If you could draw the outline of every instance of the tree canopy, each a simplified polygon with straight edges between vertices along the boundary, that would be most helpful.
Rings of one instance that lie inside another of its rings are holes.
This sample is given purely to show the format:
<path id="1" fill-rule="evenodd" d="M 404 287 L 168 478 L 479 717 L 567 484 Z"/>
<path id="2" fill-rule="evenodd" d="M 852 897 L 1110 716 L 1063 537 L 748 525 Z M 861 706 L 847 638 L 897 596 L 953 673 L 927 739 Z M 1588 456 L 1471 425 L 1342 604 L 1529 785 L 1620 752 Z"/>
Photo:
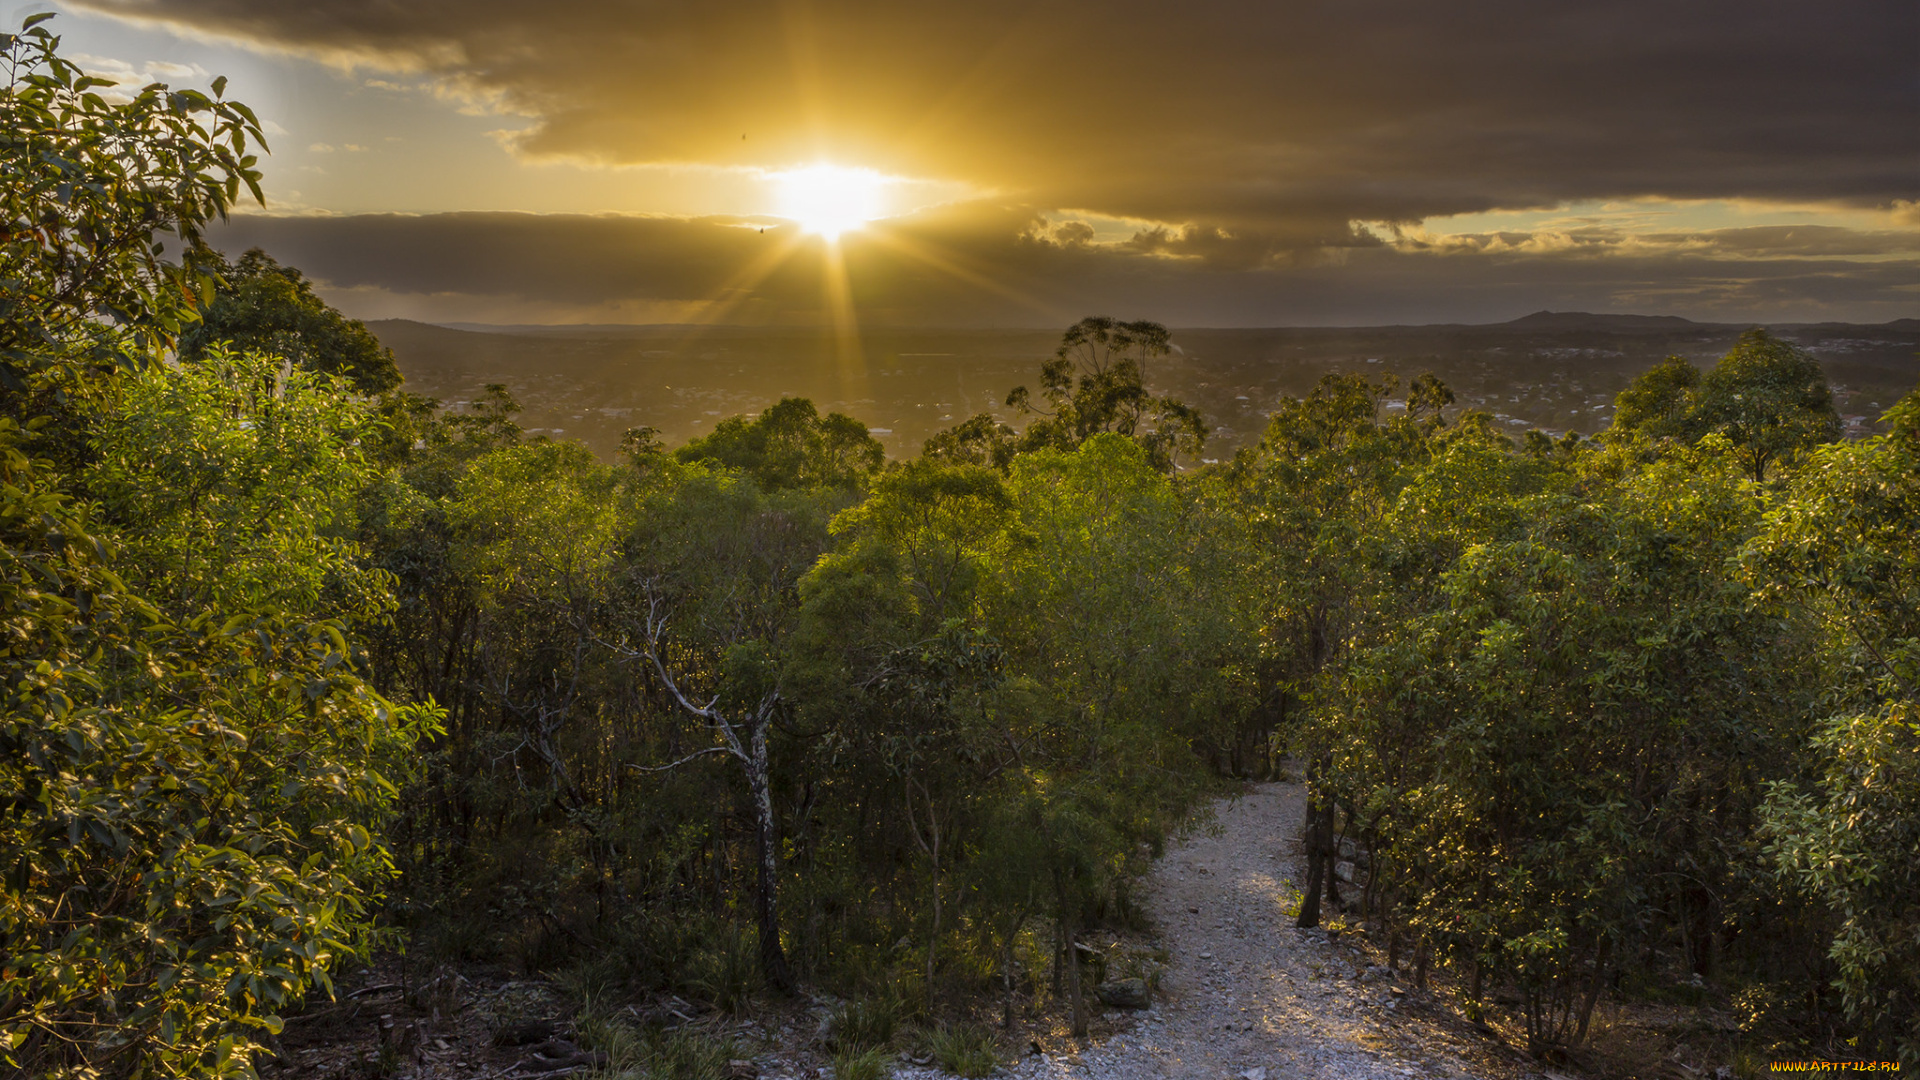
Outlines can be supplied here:
<path id="1" fill-rule="evenodd" d="M 275 355 L 301 368 L 343 378 L 360 394 L 376 394 L 397 388 L 402 380 L 391 354 L 360 321 L 345 318 L 316 295 L 301 271 L 282 265 L 259 249 L 252 249 L 234 263 L 219 258 L 207 267 L 218 281 L 211 304 L 181 337 L 179 352 L 183 359 L 197 360 L 220 342 L 234 351 Z"/>
<path id="2" fill-rule="evenodd" d="M 1769 465 L 1839 437 L 1840 425 L 1825 378 L 1815 358 L 1761 329 L 1751 330 L 1704 376 L 1682 357 L 1672 357 L 1636 379 L 1620 397 L 1613 430 L 1619 434 L 1692 441 L 1713 432 L 1724 436 L 1735 446 L 1754 480 L 1765 480 Z"/>

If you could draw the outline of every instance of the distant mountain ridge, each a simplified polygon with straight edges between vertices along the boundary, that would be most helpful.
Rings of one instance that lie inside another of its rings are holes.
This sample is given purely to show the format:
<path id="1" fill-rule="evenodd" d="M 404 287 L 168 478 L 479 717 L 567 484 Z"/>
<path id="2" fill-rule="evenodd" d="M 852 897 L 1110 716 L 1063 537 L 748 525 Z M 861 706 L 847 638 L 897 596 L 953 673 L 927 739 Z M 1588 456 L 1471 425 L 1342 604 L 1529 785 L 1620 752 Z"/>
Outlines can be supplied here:
<path id="1" fill-rule="evenodd" d="M 1540 310 L 1511 320 L 1484 324 L 1446 323 L 1363 326 L 1210 327 L 1174 327 L 1175 331 L 1202 329 L 1230 332 L 1309 332 L 1313 331 L 1388 332 L 1460 330 L 1505 330 L 1554 333 L 1577 332 L 1629 334 L 1719 331 L 1745 327 L 1878 329 L 1908 333 L 1920 331 L 1920 318 L 1901 318 L 1878 324 L 1833 322 L 1703 322 L 1679 316 Z M 702 324 L 495 324 L 468 322 L 427 323 L 409 319 L 368 320 L 369 328 L 426 328 L 493 335 L 619 338 L 671 336 L 799 335 L 832 333 L 828 328 Z M 1019 334 L 1047 331 L 1043 328 L 983 329 L 884 327 L 867 331 L 876 336 L 911 336 L 924 333 Z"/>
<path id="2" fill-rule="evenodd" d="M 1647 331 L 1670 331 L 1713 326 L 1677 316 L 1656 316 L 1632 314 L 1600 314 L 1584 312 L 1558 312 L 1543 310 L 1496 325 L 1527 330 L 1622 332 Z"/>

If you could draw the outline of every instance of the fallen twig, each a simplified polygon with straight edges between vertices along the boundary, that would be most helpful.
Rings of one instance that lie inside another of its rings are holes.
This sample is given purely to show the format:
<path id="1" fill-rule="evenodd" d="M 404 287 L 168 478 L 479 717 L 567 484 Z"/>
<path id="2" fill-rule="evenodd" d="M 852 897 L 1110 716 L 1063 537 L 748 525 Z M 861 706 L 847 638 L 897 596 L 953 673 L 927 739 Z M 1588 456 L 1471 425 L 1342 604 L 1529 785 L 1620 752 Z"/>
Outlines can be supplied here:
<path id="1" fill-rule="evenodd" d="M 365 996 L 392 991 L 405 991 L 405 986 L 401 983 L 384 983 L 361 988 L 348 994 L 348 999 L 355 999 Z"/>

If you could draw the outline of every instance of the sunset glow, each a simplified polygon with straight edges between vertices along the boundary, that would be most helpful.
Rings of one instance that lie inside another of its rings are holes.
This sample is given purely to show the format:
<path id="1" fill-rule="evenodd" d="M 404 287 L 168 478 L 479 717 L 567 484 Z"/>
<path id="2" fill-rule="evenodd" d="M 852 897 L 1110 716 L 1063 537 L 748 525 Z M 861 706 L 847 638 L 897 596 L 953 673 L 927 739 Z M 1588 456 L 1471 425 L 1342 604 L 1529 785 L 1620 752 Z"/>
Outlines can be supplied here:
<path id="1" fill-rule="evenodd" d="M 1567 19 L 1553 5 L 1497 4 L 1499 35 L 1445 6 L 1197 3 L 998 5 L 773 4 L 774 18 L 719 4 L 671 9 L 561 0 L 535 18 L 521 5 L 244 4 L 238 0 L 48 0 L 86 69 L 131 88 L 155 79 L 204 90 L 216 72 L 257 109 L 273 154 L 261 160 L 270 214 L 239 213 L 213 231 L 223 251 L 260 247 L 311 275 L 352 315 L 450 322 L 677 322 L 689 317 L 838 323 L 818 248 L 837 248 L 864 325 L 1063 325 L 1091 311 L 1130 311 L 1176 324 L 1234 326 L 1504 321 L 1537 310 L 1627 311 L 1731 322 L 1887 321 L 1913 316 L 1920 257 L 1910 93 L 1912 3 L 1878 0 L 1843 7 L 1775 2 L 1700 8 L 1624 0 Z M 1098 57 L 1103 71 L 1178 71 L 1178 78 L 1063 78 L 1065 56 Z"/>
<path id="2" fill-rule="evenodd" d="M 823 164 L 777 174 L 778 214 L 793 220 L 805 230 L 831 241 L 883 215 L 885 210 L 883 196 L 887 180 L 874 171 Z"/>

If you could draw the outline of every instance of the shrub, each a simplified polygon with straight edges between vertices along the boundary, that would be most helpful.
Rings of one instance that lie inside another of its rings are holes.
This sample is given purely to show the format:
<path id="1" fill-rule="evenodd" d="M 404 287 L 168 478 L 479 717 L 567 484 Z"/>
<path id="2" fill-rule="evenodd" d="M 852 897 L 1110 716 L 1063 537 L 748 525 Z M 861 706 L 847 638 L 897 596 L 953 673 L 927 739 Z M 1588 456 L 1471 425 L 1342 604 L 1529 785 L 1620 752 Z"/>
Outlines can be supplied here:
<path id="1" fill-rule="evenodd" d="M 245 1071 L 260 1034 L 279 1030 L 278 1014 L 343 957 L 365 950 L 370 930 L 369 909 L 391 864 L 372 834 L 388 811 L 407 751 L 437 720 L 437 710 L 393 707 L 358 678 L 339 625 L 269 613 L 170 625 L 153 606 L 128 593 L 42 467 L 19 452 L 20 428 L 0 423 L 0 618 L 17 631 L 0 667 L 5 704 L 0 725 L 0 863 L 12 869 L 0 886 L 0 954 L 8 957 L 0 1038 L 14 1067 L 216 1075 Z"/>
<path id="2" fill-rule="evenodd" d="M 741 928 L 729 926 L 694 956 L 688 986 L 724 1011 L 736 1014 L 763 984 L 757 939 L 754 934 Z"/>
<path id="3" fill-rule="evenodd" d="M 963 1077 L 986 1077 L 1001 1066 L 995 1038 L 991 1030 L 980 1024 L 941 1025 L 926 1036 L 926 1047 L 940 1066 L 947 1071 Z"/>
<path id="4" fill-rule="evenodd" d="M 888 1045 L 898 1029 L 906 1005 L 896 993 L 889 992 L 845 1003 L 835 1010 L 829 1020 L 828 1043 L 830 1048 L 843 1052 L 855 1052 Z"/>

